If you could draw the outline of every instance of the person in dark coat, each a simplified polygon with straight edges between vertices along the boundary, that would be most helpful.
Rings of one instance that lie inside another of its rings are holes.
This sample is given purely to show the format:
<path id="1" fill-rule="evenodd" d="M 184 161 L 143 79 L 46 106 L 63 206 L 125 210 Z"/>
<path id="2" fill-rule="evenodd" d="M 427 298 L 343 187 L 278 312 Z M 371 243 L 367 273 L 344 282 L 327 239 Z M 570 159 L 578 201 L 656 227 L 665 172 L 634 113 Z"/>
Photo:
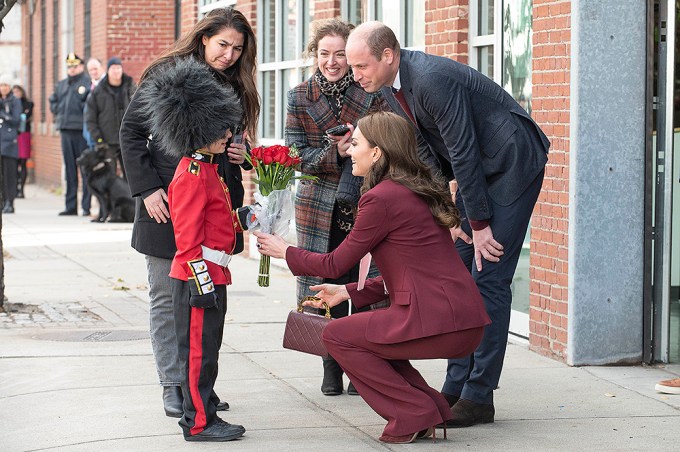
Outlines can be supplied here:
<path id="1" fill-rule="evenodd" d="M 352 161 L 353 175 L 365 176 L 355 225 L 345 240 L 330 254 L 313 253 L 291 246 L 278 236 L 255 232 L 260 252 L 273 257 L 284 258 L 294 275 L 317 275 L 333 278 L 345 272 L 370 252 L 382 275 L 368 280 L 343 285 L 323 284 L 311 288 L 321 300 L 304 302 L 317 307 L 323 302 L 333 306 L 349 298 L 358 309 L 389 295 L 389 308 L 358 313 L 327 323 L 322 336 L 324 344 L 348 375 L 363 399 L 387 422 L 379 441 L 390 443 L 407 443 L 434 433 L 434 426 L 452 418 L 447 400 L 439 391 L 431 387 L 410 363 L 410 359 L 436 359 L 462 357 L 474 351 L 490 321 L 475 283 L 456 251 L 449 229 L 461 223 L 444 179 L 435 177 L 417 157 L 415 132 L 408 121 L 391 112 L 371 113 L 359 120 L 348 151 Z"/>
<path id="2" fill-rule="evenodd" d="M 549 145 L 548 139 L 524 109 L 502 88 L 484 75 L 465 65 L 452 60 L 415 51 L 401 50 L 393 31 L 380 22 L 368 22 L 357 27 L 348 40 L 347 57 L 354 69 L 355 79 L 368 92 L 382 91 L 393 110 L 409 120 L 429 148 L 431 165 L 439 164 L 443 174 L 457 182 L 456 204 L 463 219 L 462 226 L 452 230 L 459 253 L 470 270 L 484 299 L 492 324 L 486 328 L 484 338 L 473 355 L 450 360 L 442 391 L 453 406 L 450 426 L 462 427 L 494 421 L 493 391 L 497 388 L 501 373 L 508 335 L 512 298 L 511 285 L 533 209 L 541 188 Z"/>
<path id="3" fill-rule="evenodd" d="M 14 213 L 14 200 L 17 194 L 17 175 L 18 155 L 19 151 L 18 146 L 18 130 L 20 123 L 22 110 L 21 101 L 13 95 L 11 88 L 11 82 L 9 78 L 4 75 L 0 77 L 0 151 L 2 168 L 4 205 L 3 203 L 2 213 Z"/>
<path id="4" fill-rule="evenodd" d="M 297 243 L 300 248 L 316 252 L 329 252 L 335 249 L 351 230 L 359 196 L 358 189 L 361 179 L 351 175 L 351 166 L 346 152 L 349 147 L 350 133 L 333 137 L 325 135 L 325 131 L 340 124 L 353 123 L 368 112 L 382 109 L 382 96 L 378 94 L 368 94 L 353 82 L 351 71 L 345 57 L 345 43 L 353 26 L 338 19 L 315 21 L 306 54 L 314 57 L 317 69 L 311 77 L 288 92 L 288 111 L 286 119 L 285 138 L 287 146 L 295 145 L 300 152 L 302 173 L 317 176 L 317 180 L 300 182 L 296 192 L 295 208 Z M 331 356 L 323 359 L 324 374 L 321 389 L 322 393 L 329 396 L 343 394 L 342 370 Z M 297 299 L 311 295 L 310 286 L 322 283 L 321 277 L 302 276 L 297 279 Z M 346 183 L 357 184 L 356 197 L 341 197 L 339 192 L 340 179 L 357 179 Z M 353 268 L 336 280 L 326 281 L 340 284 L 358 280 L 358 268 Z M 331 314 L 334 319 L 349 315 L 348 302 L 332 308 Z M 356 395 L 355 387 L 350 383 L 346 392 Z M 378 275 L 375 268 L 370 276 Z"/>
<path id="5" fill-rule="evenodd" d="M 23 87 L 19 85 L 13 85 L 12 90 L 15 97 L 21 100 L 22 108 L 21 124 L 19 128 L 18 144 L 19 154 L 18 152 L 17 198 L 24 198 L 24 188 L 27 178 L 27 162 L 31 155 L 31 127 L 32 115 L 34 103 L 28 97 Z"/>
<path id="6" fill-rule="evenodd" d="M 132 248 L 145 255 L 149 281 L 151 340 L 160 383 L 163 387 L 163 401 L 166 415 L 181 418 L 183 397 L 180 387 L 181 378 L 173 313 L 170 271 L 171 263 L 176 250 L 173 228 L 167 205 L 167 191 L 179 161 L 179 157 L 168 155 L 150 135 L 140 103 L 135 93 L 123 118 L 120 133 L 120 146 L 127 178 L 132 196 L 136 198 L 136 212 L 132 235 Z M 232 86 L 241 98 L 246 143 L 229 142 L 226 153 L 215 156 L 218 170 L 228 186 L 233 209 L 243 206 L 244 191 L 241 180 L 241 168 L 250 169 L 245 160 L 248 139 L 255 139 L 260 106 L 256 86 L 256 41 L 254 32 L 243 14 L 232 8 L 217 8 L 210 12 L 146 69 L 140 80 L 141 88 L 147 75 L 168 64 L 172 65 L 177 58 L 202 58 L 210 67 L 213 74 L 221 83 Z M 212 393 L 218 411 L 228 409 L 229 404 Z M 243 251 L 243 234 L 237 234 L 234 254 Z"/>
<path id="7" fill-rule="evenodd" d="M 68 76 L 57 84 L 54 92 L 49 99 L 51 113 L 56 116 L 56 124 L 61 136 L 61 145 L 65 168 L 66 181 L 65 210 L 59 213 L 60 216 L 69 215 L 77 215 L 78 172 L 76 160 L 87 147 L 87 143 L 83 137 L 83 126 L 84 120 L 83 111 L 87 97 L 90 92 L 91 81 L 84 69 L 83 61 L 74 53 L 69 53 L 66 59 Z M 90 196 L 85 179 L 81 172 L 82 186 L 82 199 L 81 204 L 84 216 L 90 216 Z"/>
<path id="8" fill-rule="evenodd" d="M 133 79 L 123 71 L 122 61 L 117 57 L 113 57 L 108 61 L 106 75 L 88 97 L 86 105 L 86 125 L 91 138 L 95 145 L 106 147 L 109 155 L 116 158 L 120 163 L 120 168 L 125 178 L 119 142 L 119 132 L 124 114 L 136 89 Z"/>

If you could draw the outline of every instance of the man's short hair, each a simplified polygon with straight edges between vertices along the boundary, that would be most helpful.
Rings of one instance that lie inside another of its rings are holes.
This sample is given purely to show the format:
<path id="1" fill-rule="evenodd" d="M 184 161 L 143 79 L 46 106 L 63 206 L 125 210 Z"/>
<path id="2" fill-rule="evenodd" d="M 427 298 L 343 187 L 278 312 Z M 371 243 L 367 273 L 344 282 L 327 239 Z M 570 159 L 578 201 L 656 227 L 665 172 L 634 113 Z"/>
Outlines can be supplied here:
<path id="1" fill-rule="evenodd" d="M 368 35 L 366 42 L 371 54 L 376 57 L 377 60 L 381 60 L 384 49 L 388 48 L 392 50 L 396 53 L 399 53 L 400 49 L 400 45 L 393 31 L 385 25 L 379 26 Z"/>

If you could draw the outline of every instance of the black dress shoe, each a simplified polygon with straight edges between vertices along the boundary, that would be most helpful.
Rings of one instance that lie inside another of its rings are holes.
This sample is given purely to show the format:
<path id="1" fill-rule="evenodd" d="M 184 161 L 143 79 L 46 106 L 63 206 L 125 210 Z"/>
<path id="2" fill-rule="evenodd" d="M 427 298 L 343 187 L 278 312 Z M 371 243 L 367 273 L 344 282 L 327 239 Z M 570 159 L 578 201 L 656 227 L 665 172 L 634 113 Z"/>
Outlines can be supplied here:
<path id="1" fill-rule="evenodd" d="M 163 386 L 163 401 L 165 413 L 167 417 L 181 418 L 183 414 L 183 398 L 180 386 Z"/>
<path id="2" fill-rule="evenodd" d="M 350 395 L 359 395 L 358 391 L 356 389 L 352 383 L 353 382 L 350 382 L 347 389 L 347 394 Z"/>
<path id="3" fill-rule="evenodd" d="M 493 405 L 481 404 L 464 399 L 460 399 L 451 409 L 452 416 L 454 417 L 446 422 L 446 426 L 455 428 L 462 427 L 467 427 L 478 424 L 494 423 L 495 410 Z"/>
<path id="4" fill-rule="evenodd" d="M 90 210 L 85 210 L 84 212 L 83 210 L 82 216 L 87 217 L 89 217 L 91 213 Z"/>
<path id="5" fill-rule="evenodd" d="M 219 401 L 216 406 L 216 411 L 225 411 L 229 410 L 230 407 L 228 402 L 224 401 Z"/>
<path id="6" fill-rule="evenodd" d="M 66 210 L 58 213 L 59 216 L 75 216 L 77 215 L 77 211 L 75 210 Z"/>
<path id="7" fill-rule="evenodd" d="M 207 427 L 201 432 L 195 435 L 186 436 L 183 438 L 187 441 L 196 441 L 212 442 L 231 441 L 243 436 L 246 430 L 242 425 L 230 424 L 218 418 L 212 424 Z"/>
<path id="8" fill-rule="evenodd" d="M 330 396 L 341 395 L 343 392 L 343 377 L 342 379 L 343 372 L 339 364 L 331 357 L 323 358 L 324 375 L 321 387 L 321 392 L 325 395 Z"/>

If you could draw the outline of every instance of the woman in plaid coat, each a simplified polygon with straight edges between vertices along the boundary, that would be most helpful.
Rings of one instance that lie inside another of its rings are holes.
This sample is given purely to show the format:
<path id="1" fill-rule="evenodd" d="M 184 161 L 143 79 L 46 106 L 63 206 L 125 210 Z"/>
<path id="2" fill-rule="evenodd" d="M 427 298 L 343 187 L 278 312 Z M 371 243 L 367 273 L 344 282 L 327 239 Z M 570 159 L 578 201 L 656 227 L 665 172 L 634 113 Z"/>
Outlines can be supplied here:
<path id="1" fill-rule="evenodd" d="M 325 131 L 336 126 L 349 123 L 354 124 L 368 112 L 383 109 L 383 100 L 380 94 L 368 94 L 355 82 L 345 56 L 345 43 L 353 26 L 337 19 L 313 22 L 311 37 L 305 52 L 316 60 L 317 70 L 309 79 L 292 89 L 288 94 L 288 106 L 285 133 L 286 146 L 297 145 L 302 159 L 301 172 L 319 177 L 314 181 L 300 181 L 297 191 L 295 206 L 298 247 L 312 252 L 325 253 L 332 251 L 343 241 L 353 224 L 359 195 L 357 190 L 355 199 L 343 192 L 338 192 L 344 165 L 349 159 L 346 152 L 349 147 L 350 133 L 337 137 L 326 136 Z M 325 395 L 338 395 L 343 393 L 342 370 L 333 358 L 324 359 L 324 377 L 321 389 Z M 298 278 L 297 295 L 299 299 L 314 294 L 308 287 L 325 282 L 344 284 L 358 280 L 358 266 L 340 278 L 335 280 L 304 276 Z M 351 176 L 351 161 L 341 185 L 359 187 L 362 179 Z M 349 306 L 346 302 L 331 310 L 333 318 L 347 317 Z M 357 394 L 351 382 L 347 393 Z M 377 275 L 377 271 L 372 269 L 371 276 Z"/>

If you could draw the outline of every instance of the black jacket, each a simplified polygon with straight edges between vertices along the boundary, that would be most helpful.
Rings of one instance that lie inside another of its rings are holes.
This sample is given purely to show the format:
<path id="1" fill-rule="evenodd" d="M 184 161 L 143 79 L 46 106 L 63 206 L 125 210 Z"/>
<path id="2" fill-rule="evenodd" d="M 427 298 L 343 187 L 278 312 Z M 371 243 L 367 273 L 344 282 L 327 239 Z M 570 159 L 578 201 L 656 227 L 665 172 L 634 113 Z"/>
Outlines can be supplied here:
<path id="1" fill-rule="evenodd" d="M 82 131 L 83 125 L 83 111 L 87 97 L 90 92 L 91 84 L 90 78 L 86 72 L 84 72 L 75 76 L 64 79 L 58 82 L 54 92 L 49 99 L 51 113 L 57 116 L 57 129 L 62 130 L 78 130 Z"/>
<path id="2" fill-rule="evenodd" d="M 136 86 L 132 78 L 126 74 L 123 74 L 122 82 L 118 96 L 106 77 L 101 81 L 87 98 L 86 125 L 93 141 L 96 143 L 101 139 L 104 143 L 117 145 L 119 142 L 119 129 L 125 112 L 136 89 Z"/>
<path id="3" fill-rule="evenodd" d="M 173 258 L 176 250 L 173 227 L 171 222 L 159 224 L 149 216 L 142 199 L 151 194 L 159 188 L 163 188 L 166 193 L 180 159 L 171 157 L 160 149 L 149 136 L 149 131 L 139 110 L 141 105 L 138 99 L 138 93 L 135 93 L 123 118 L 120 130 L 120 145 L 126 174 L 132 196 L 136 198 L 136 212 L 132 235 L 132 247 L 140 253 L 151 256 L 169 259 Z M 216 156 L 220 174 L 224 179 L 229 189 L 233 209 L 243 206 L 244 189 L 242 183 L 241 167 L 228 162 L 225 153 Z M 238 233 L 234 255 L 243 250 L 243 235 Z M 247 170 L 252 167 L 244 163 L 243 168 Z"/>

